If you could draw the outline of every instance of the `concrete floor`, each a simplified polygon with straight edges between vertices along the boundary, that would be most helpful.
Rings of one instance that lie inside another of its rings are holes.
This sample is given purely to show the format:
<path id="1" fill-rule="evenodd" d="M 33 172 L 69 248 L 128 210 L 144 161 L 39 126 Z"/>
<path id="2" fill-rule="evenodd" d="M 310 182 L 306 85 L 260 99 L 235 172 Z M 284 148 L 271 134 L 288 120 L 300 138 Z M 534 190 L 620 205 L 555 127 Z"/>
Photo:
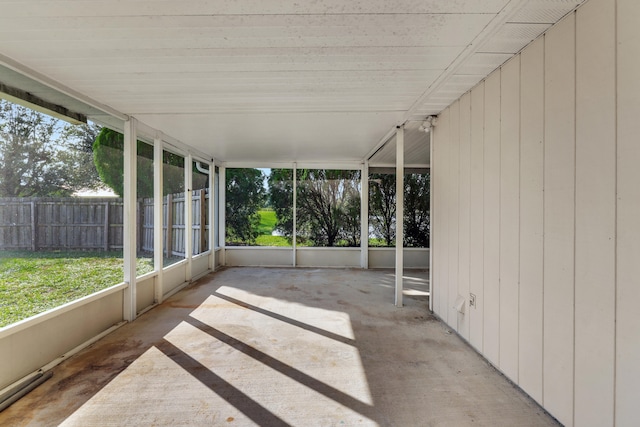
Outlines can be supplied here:
<path id="1" fill-rule="evenodd" d="M 405 272 L 405 307 L 398 309 L 393 304 L 394 275 L 391 271 L 234 268 L 208 275 L 192 286 L 56 367 L 52 378 L 0 414 L 0 425 L 129 426 L 208 426 L 212 425 L 313 426 L 554 426 L 558 424 L 521 391 L 508 382 L 447 327 L 429 314 L 426 272 Z"/>

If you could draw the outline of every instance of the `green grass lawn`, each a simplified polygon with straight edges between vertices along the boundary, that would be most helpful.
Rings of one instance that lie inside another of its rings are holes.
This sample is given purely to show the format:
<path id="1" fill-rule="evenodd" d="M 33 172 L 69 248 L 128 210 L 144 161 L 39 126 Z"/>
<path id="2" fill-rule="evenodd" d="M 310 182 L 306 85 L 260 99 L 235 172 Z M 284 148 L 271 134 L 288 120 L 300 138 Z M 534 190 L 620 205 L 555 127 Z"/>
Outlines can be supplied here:
<path id="1" fill-rule="evenodd" d="M 264 235 L 266 234 L 271 235 L 276 226 L 277 220 L 276 214 L 274 210 L 270 209 L 264 209 L 257 212 L 260 216 L 260 223 L 257 230 L 260 235 Z"/>
<path id="2" fill-rule="evenodd" d="M 386 241 L 385 239 L 377 238 L 369 238 L 368 243 L 369 247 L 395 247 L 395 245 L 393 242 L 391 246 L 387 246 Z"/>
<path id="3" fill-rule="evenodd" d="M 260 219 L 260 224 L 258 228 L 259 235 L 256 239 L 256 245 L 261 246 L 291 246 L 291 244 L 286 237 L 280 236 L 273 236 L 272 233 L 275 228 L 277 221 L 277 219 L 275 211 L 271 209 L 264 209 L 259 211 Z"/>
<path id="4" fill-rule="evenodd" d="M 123 267 L 122 252 L 46 252 L 0 251 L 0 327 L 5 326 L 119 283 L 123 282 Z M 139 275 L 153 271 L 153 258 L 140 257 L 137 266 Z"/>

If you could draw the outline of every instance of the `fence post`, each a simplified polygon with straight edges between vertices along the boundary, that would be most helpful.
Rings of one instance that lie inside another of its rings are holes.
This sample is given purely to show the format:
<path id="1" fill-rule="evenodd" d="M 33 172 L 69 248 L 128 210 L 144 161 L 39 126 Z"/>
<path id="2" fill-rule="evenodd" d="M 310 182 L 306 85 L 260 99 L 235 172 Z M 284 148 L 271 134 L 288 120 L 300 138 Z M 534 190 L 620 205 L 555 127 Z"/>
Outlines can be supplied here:
<path id="1" fill-rule="evenodd" d="M 206 198 L 205 189 L 200 189 L 200 230 L 199 249 L 198 253 L 203 253 L 206 249 Z"/>
<path id="2" fill-rule="evenodd" d="M 143 205 L 141 200 L 137 200 L 136 205 L 136 224 L 137 240 L 136 249 L 137 253 L 140 253 L 142 248 L 142 242 L 144 234 L 143 226 L 144 222 L 143 215 Z"/>
<path id="3" fill-rule="evenodd" d="M 33 252 L 37 251 L 37 229 L 38 225 L 37 216 L 37 204 L 35 201 L 31 201 L 30 206 L 31 204 L 31 249 Z"/>
<path id="4" fill-rule="evenodd" d="M 109 202 L 105 202 L 104 207 L 104 232 L 103 230 L 104 238 L 104 248 L 105 252 L 109 252 L 109 228 L 110 224 L 109 219 Z"/>
<path id="5" fill-rule="evenodd" d="M 170 258 L 172 254 L 172 238 L 173 208 L 173 204 L 172 195 L 168 193 L 167 198 L 167 228 L 165 249 L 166 251 L 166 258 Z"/>

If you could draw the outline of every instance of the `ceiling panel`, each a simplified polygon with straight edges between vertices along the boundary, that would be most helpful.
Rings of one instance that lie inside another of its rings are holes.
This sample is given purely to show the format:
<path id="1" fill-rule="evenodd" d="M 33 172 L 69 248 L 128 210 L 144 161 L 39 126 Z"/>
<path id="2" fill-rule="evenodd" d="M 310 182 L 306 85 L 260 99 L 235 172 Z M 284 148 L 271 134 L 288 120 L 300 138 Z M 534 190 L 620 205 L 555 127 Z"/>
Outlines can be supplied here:
<path id="1" fill-rule="evenodd" d="M 532 23 L 544 23 L 551 24 L 555 23 L 582 3 L 582 0 L 530 0 L 518 11 L 509 20 L 509 22 Z"/>
<path id="2" fill-rule="evenodd" d="M 173 0 L 131 0 L 127 1 L 93 0 L 4 0 L 2 10 L 7 12 L 7 16 L 24 17 L 129 16 L 234 15 L 287 14 L 384 14 L 407 13 L 440 13 L 445 14 L 458 13 L 475 14 L 480 13 L 497 14 L 510 0 L 376 0 L 328 0 L 305 2 L 297 0 L 221 0 L 217 1 L 203 0 L 191 0 L 187 3 Z"/>
<path id="3" fill-rule="evenodd" d="M 430 165 L 430 134 L 421 130 L 422 121 L 410 121 L 405 124 L 404 145 L 404 153 L 405 163 L 410 167 L 425 167 Z M 396 160 L 396 137 L 394 133 L 386 142 L 369 160 L 369 167 L 388 167 L 394 165 Z"/>
<path id="4" fill-rule="evenodd" d="M 462 75 L 466 74 L 473 75 L 487 75 L 509 59 L 512 55 L 511 54 L 495 53 L 484 53 L 480 52 L 474 54 L 457 70 L 456 75 Z"/>
<path id="5" fill-rule="evenodd" d="M 500 53 L 509 53 L 513 54 L 518 52 L 550 27 L 550 24 L 542 23 L 506 23 L 491 39 L 481 46 L 479 52 Z"/>
<path id="6" fill-rule="evenodd" d="M 397 112 L 374 112 L 370 113 L 356 112 L 326 112 L 310 113 L 306 112 L 282 114 L 274 113 L 234 113 L 220 114 L 214 121 L 209 114 L 168 115 L 158 114 L 142 114 L 137 117 L 144 122 L 164 132 L 171 130 L 185 136 L 197 148 L 205 148 L 218 159 L 234 162 L 323 161 L 363 161 L 362 153 L 370 148 L 370 142 L 387 130 L 387 123 L 402 119 L 402 111 Z"/>
<path id="7" fill-rule="evenodd" d="M 67 87 L 99 105 L 130 115 L 178 140 L 223 161 L 361 161 L 378 148 L 396 126 L 414 118 L 439 112 L 579 3 L 575 0 L 321 0 L 303 3 L 296 0 L 193 0 L 186 2 L 168 0 L 4 0 L 0 17 L 0 64 L 17 63 L 20 71 L 46 76 L 47 83 L 63 92 Z M 419 139 L 411 125 L 407 124 L 407 141 Z M 410 158 L 424 156 L 417 148 L 406 153 Z M 55 97 L 44 90 L 42 97 Z M 103 115 L 94 109 L 89 113 Z"/>

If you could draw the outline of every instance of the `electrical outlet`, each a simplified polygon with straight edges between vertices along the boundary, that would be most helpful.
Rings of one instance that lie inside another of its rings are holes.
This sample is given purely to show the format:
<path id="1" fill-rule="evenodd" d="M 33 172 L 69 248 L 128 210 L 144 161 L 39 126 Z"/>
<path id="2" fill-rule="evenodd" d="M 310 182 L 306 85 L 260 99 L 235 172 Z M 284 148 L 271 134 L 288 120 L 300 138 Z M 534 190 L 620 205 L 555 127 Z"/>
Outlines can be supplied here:
<path id="1" fill-rule="evenodd" d="M 472 293 L 470 293 L 470 297 L 469 306 L 475 308 L 476 306 L 476 295 Z"/>

